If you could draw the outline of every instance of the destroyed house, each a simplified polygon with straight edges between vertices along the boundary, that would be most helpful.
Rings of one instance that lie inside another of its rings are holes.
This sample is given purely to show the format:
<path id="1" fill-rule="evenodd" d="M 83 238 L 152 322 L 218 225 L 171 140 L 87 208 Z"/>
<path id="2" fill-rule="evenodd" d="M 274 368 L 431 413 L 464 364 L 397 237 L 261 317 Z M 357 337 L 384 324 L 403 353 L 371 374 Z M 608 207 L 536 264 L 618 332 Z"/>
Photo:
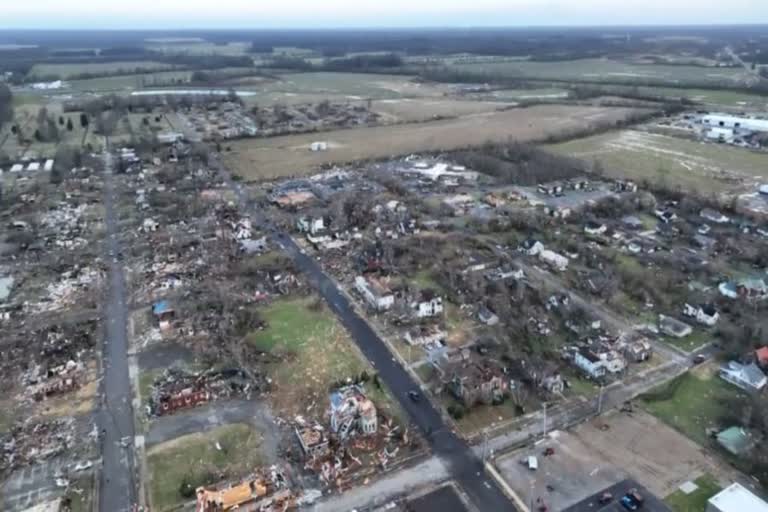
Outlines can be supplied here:
<path id="1" fill-rule="evenodd" d="M 367 398 L 359 386 L 351 385 L 334 391 L 330 396 L 330 424 L 332 432 L 342 441 L 356 434 L 369 435 L 376 434 L 378 427 L 377 410 L 372 401 Z"/>
<path id="2" fill-rule="evenodd" d="M 627 360 L 637 363 L 643 362 L 649 360 L 653 354 L 653 350 L 652 346 L 648 340 L 643 339 L 628 343 L 624 349 L 624 355 Z"/>
<path id="3" fill-rule="evenodd" d="M 607 230 L 607 225 L 593 221 L 588 221 L 584 227 L 584 232 L 589 235 L 600 235 L 605 234 Z"/>
<path id="4" fill-rule="evenodd" d="M 295 432 L 301 448 L 305 456 L 309 458 L 321 457 L 325 455 L 329 452 L 329 441 L 322 428 L 301 427 L 296 427 Z"/>
<path id="5" fill-rule="evenodd" d="M 359 276 L 355 278 L 355 287 L 365 300 L 369 307 L 377 311 L 384 311 L 390 309 L 394 303 L 394 296 L 389 288 L 383 281 L 372 276 Z"/>
<path id="6" fill-rule="evenodd" d="M 443 370 L 446 381 L 446 386 L 453 396 L 460 401 L 468 408 L 478 404 L 491 404 L 503 400 L 509 389 L 509 379 L 502 368 L 492 361 L 488 360 L 478 360 L 474 356 L 448 365 Z"/>
<path id="7" fill-rule="evenodd" d="M 716 325 L 719 319 L 719 313 L 714 305 L 710 304 L 705 304 L 697 306 L 693 306 L 689 304 L 685 304 L 684 307 L 683 314 L 688 317 L 693 318 L 699 323 L 710 327 Z"/>
<path id="8" fill-rule="evenodd" d="M 692 328 L 687 324 L 672 317 L 663 315 L 659 315 L 659 328 L 662 333 L 666 335 L 678 338 L 686 337 L 692 333 Z"/>
<path id="9" fill-rule="evenodd" d="M 700 216 L 704 219 L 717 224 L 724 224 L 730 222 L 729 218 L 720 212 L 712 209 L 701 209 Z"/>
<path id="10" fill-rule="evenodd" d="M 410 304 L 414 314 L 417 318 L 424 318 L 437 316 L 443 313 L 443 301 L 441 297 L 433 297 L 429 298 L 423 297 L 423 300 Z"/>
<path id="11" fill-rule="evenodd" d="M 602 378 L 608 373 L 614 374 L 623 371 L 626 367 L 626 362 L 624 358 L 614 350 L 590 347 L 591 348 L 581 348 L 573 354 L 573 363 L 589 377 L 596 380 Z"/>
<path id="12" fill-rule="evenodd" d="M 430 326 L 417 326 L 414 328 L 407 331 L 404 336 L 405 341 L 410 345 L 422 346 L 438 344 L 447 337 L 447 332 L 434 325 Z"/>
<path id="13" fill-rule="evenodd" d="M 217 490 L 213 490 L 200 487 L 196 489 L 196 505 L 195 512 L 224 512 L 238 510 L 251 510 L 261 512 L 282 512 L 292 509 L 296 506 L 296 499 L 292 492 L 286 488 L 286 478 L 280 470 L 274 466 L 268 470 L 260 470 L 244 481 L 236 485 Z"/>

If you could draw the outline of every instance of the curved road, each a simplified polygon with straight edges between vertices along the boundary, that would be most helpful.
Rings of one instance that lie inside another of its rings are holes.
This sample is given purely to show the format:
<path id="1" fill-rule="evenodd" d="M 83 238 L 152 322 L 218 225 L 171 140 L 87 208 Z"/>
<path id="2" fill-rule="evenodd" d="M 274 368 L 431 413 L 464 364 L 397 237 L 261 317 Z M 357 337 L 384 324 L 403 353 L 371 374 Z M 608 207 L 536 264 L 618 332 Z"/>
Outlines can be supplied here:
<path id="1" fill-rule="evenodd" d="M 327 276 L 317 262 L 302 252 L 290 237 L 276 228 L 249 200 L 243 188 L 232 180 L 230 174 L 217 159 L 210 163 L 217 168 L 236 195 L 241 209 L 250 216 L 254 224 L 272 232 L 272 241 L 278 244 L 291 257 L 298 269 L 304 273 L 311 284 L 325 300 L 346 328 L 355 342 L 374 367 L 412 421 L 427 438 L 433 450 L 447 465 L 452 477 L 457 481 L 477 508 L 484 512 L 517 511 L 505 495 L 485 473 L 482 461 L 469 446 L 449 429 L 440 414 L 427 399 L 416 404 L 407 398 L 407 391 L 420 388 L 410 374 L 397 362 L 385 343 L 357 313 L 333 280 Z"/>

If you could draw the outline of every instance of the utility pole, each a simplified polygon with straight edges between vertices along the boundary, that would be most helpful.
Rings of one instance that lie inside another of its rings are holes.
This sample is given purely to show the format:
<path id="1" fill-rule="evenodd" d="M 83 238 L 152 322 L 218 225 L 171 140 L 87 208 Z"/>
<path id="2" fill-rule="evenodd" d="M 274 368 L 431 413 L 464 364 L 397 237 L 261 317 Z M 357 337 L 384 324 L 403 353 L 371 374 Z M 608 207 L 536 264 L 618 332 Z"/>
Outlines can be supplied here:
<path id="1" fill-rule="evenodd" d="M 543 403 L 543 437 L 546 437 L 547 433 L 547 403 Z"/>

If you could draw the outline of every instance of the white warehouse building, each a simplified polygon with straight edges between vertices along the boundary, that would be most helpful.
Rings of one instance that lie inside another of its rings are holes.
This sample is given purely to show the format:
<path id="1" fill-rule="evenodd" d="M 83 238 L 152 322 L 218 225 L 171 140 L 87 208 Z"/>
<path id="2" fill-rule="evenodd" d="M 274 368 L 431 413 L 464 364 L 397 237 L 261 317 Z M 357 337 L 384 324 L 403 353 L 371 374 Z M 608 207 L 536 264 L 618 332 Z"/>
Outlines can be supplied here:
<path id="1" fill-rule="evenodd" d="M 715 128 L 738 129 L 742 129 L 757 132 L 768 132 L 768 120 L 734 116 L 723 114 L 710 114 L 702 117 L 702 123 L 706 126 Z"/>
<path id="2" fill-rule="evenodd" d="M 734 483 L 708 500 L 706 512 L 768 512 L 768 503 L 767 503 L 738 483 Z"/>

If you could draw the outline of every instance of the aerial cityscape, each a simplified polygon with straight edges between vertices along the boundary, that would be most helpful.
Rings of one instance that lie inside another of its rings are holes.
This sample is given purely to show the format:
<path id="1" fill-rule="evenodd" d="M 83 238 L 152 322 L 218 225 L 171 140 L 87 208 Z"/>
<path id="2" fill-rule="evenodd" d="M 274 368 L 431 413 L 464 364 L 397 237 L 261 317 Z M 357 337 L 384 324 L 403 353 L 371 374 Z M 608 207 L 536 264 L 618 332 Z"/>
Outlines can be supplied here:
<path id="1" fill-rule="evenodd" d="M 613 6 L 594 0 L 569 24 L 576 2 L 555 0 L 545 10 L 515 0 L 370 7 L 335 0 L 312 22 L 313 5 L 299 0 L 258 9 L 241 0 L 222 0 L 220 7 L 140 2 L 110 15 L 100 3 L 77 0 L 68 5 L 35 0 L 10 7 L 0 23 L 0 383 L 0 502 L 5 512 L 610 512 L 768 512 L 768 5 L 737 0 L 732 7 L 707 3 L 687 21 L 697 2 L 673 1 L 666 19 L 661 4 Z M 615 8 L 621 26 L 598 13 Z"/>

